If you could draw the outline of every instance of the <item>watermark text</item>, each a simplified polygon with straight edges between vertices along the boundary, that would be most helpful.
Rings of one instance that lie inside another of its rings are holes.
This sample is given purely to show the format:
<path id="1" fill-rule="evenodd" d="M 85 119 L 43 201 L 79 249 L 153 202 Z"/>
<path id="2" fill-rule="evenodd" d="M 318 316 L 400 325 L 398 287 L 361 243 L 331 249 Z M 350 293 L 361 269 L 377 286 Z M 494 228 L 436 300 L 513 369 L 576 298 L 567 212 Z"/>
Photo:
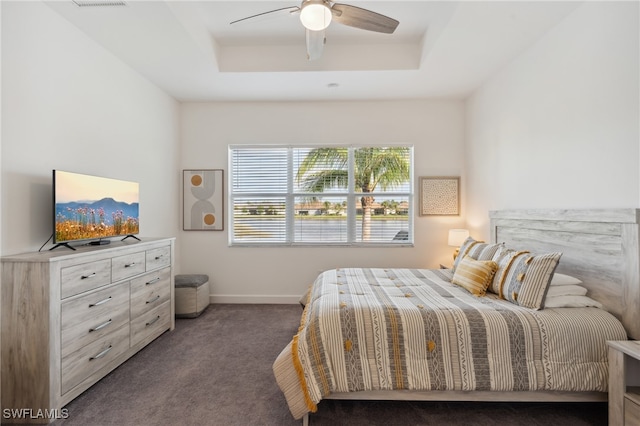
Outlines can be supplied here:
<path id="1" fill-rule="evenodd" d="M 60 409 L 43 409 L 21 408 L 14 409 L 8 408 L 2 409 L 2 415 L 3 419 L 11 419 L 15 420 L 20 419 L 47 419 L 49 420 L 64 419 L 69 418 L 68 409 L 64 408 Z"/>

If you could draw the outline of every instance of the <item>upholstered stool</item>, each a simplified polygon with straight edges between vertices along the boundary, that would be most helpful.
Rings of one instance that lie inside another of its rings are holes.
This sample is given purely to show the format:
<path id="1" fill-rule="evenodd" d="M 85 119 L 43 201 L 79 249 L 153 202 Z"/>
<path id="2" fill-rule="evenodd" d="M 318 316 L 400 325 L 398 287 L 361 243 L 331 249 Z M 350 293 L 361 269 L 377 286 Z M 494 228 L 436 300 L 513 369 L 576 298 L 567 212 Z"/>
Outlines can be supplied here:
<path id="1" fill-rule="evenodd" d="M 208 275 L 202 274 L 180 274 L 175 276 L 175 313 L 177 318 L 194 318 L 199 316 L 206 308 L 209 304 L 209 279 Z"/>

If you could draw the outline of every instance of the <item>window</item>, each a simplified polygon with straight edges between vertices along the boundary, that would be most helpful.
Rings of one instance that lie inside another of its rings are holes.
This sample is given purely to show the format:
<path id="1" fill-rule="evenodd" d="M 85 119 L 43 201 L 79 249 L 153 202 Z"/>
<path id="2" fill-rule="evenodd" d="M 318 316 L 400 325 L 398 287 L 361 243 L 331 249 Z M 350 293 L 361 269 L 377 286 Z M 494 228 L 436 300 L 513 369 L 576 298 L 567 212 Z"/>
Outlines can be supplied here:
<path id="1" fill-rule="evenodd" d="M 230 173 L 229 185 L 231 230 L 230 245 L 268 244 L 272 245 L 315 244 L 336 245 L 411 244 L 413 240 L 413 193 L 412 174 L 413 148 L 409 146 L 363 147 L 332 146 L 312 147 L 232 146 L 229 153 Z"/>

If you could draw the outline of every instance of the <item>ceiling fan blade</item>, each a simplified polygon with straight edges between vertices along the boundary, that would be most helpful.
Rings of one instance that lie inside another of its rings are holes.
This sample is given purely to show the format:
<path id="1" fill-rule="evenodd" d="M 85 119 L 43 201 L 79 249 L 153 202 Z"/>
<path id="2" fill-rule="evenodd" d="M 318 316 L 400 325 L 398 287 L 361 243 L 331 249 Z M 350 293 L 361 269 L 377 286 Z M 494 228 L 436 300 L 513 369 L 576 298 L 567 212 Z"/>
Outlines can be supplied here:
<path id="1" fill-rule="evenodd" d="M 398 25 L 399 21 L 372 11 L 349 5 L 335 3 L 331 8 L 333 16 L 333 20 L 341 24 L 365 30 L 390 34 L 394 32 Z"/>
<path id="2" fill-rule="evenodd" d="M 272 10 L 243 18 L 230 22 L 230 25 L 238 23 L 249 20 L 254 20 L 258 18 L 263 17 L 266 15 L 274 14 L 279 12 L 282 14 L 287 13 L 291 14 L 300 11 L 300 7 L 296 6 L 286 7 Z"/>
<path id="3" fill-rule="evenodd" d="M 313 31 L 306 28 L 306 36 L 307 56 L 308 60 L 314 60 L 319 59 L 322 55 L 325 42 L 325 30 L 317 31 Z"/>

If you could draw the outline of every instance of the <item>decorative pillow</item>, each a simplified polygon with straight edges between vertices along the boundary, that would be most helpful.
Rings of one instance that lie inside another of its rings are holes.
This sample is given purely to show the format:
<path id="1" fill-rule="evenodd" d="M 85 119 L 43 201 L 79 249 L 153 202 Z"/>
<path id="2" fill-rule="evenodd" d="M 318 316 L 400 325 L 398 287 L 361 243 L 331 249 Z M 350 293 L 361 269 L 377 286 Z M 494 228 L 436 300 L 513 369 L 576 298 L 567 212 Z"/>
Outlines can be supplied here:
<path id="1" fill-rule="evenodd" d="M 500 289 L 499 296 L 517 305 L 537 310 L 542 308 L 545 297 L 553 274 L 562 254 L 558 252 L 538 255 L 533 255 L 527 252 L 516 252 L 517 254 L 511 256 L 507 265 L 501 273 L 499 280 Z"/>
<path id="2" fill-rule="evenodd" d="M 550 286 L 547 293 L 546 298 L 557 296 L 582 296 L 586 295 L 588 291 L 587 288 L 577 285 L 561 285 Z"/>
<path id="3" fill-rule="evenodd" d="M 469 256 L 475 260 L 487 261 L 491 260 L 502 244 L 490 244 L 482 241 L 478 241 L 471 237 L 468 237 L 463 243 L 459 249 L 459 253 L 455 260 L 452 268 L 454 272 L 461 261 L 465 256 Z"/>
<path id="4" fill-rule="evenodd" d="M 492 260 L 497 263 L 498 267 L 491 284 L 488 288 L 489 291 L 502 297 L 501 292 L 502 278 L 503 274 L 508 268 L 514 257 L 521 254 L 528 253 L 528 251 L 519 252 L 501 245 L 493 256 Z"/>
<path id="5" fill-rule="evenodd" d="M 598 302 L 586 296 L 555 296 L 553 297 L 548 297 L 545 301 L 545 308 L 568 308 L 591 307 L 596 307 L 602 309 L 602 305 Z"/>
<path id="6" fill-rule="evenodd" d="M 485 261 L 472 259 L 470 256 L 466 256 L 459 263 L 455 271 L 452 279 L 452 283 L 460 286 L 477 296 L 483 296 L 486 292 L 488 286 L 491 282 L 497 268 L 497 264 L 490 260 Z"/>
<path id="7" fill-rule="evenodd" d="M 567 275 L 558 273 L 554 273 L 551 281 L 550 286 L 576 285 L 582 284 L 582 281 L 577 278 Z"/>

